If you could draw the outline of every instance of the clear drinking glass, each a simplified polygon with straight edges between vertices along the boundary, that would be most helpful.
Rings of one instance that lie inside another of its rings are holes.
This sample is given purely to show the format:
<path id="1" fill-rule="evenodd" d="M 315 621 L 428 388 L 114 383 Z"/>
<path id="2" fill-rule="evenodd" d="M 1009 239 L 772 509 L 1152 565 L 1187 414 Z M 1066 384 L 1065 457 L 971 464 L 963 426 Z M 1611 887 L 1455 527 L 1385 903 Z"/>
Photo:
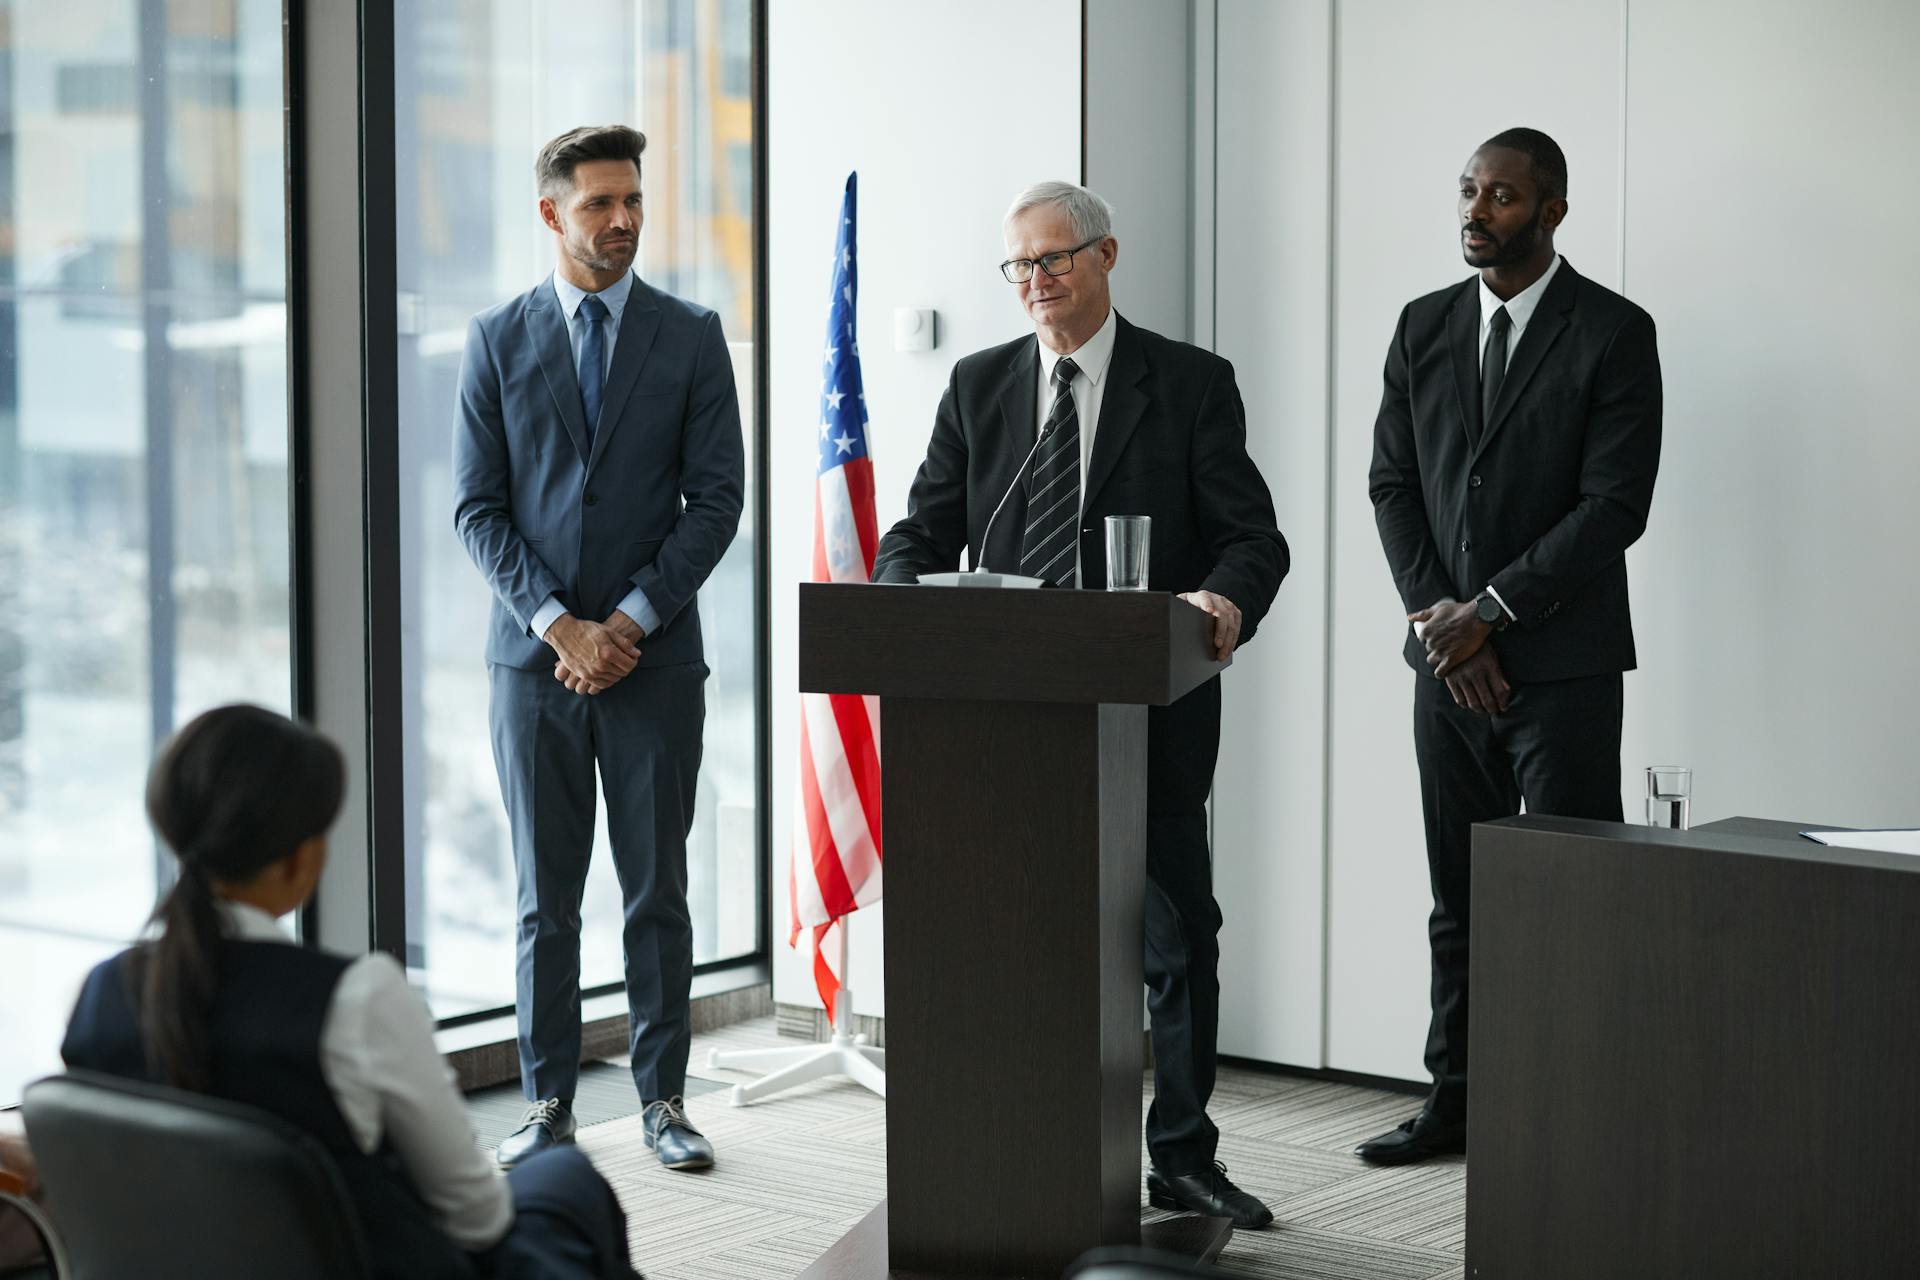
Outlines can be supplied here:
<path id="1" fill-rule="evenodd" d="M 1142 515 L 1110 515 L 1105 518 L 1107 589 L 1111 591 L 1144 591 L 1148 589 L 1148 571 L 1151 517 Z"/>
<path id="2" fill-rule="evenodd" d="M 1651 826 L 1684 830 L 1690 826 L 1691 769 L 1679 766 L 1651 766 L 1646 769 L 1647 787 L 1647 824 Z"/>

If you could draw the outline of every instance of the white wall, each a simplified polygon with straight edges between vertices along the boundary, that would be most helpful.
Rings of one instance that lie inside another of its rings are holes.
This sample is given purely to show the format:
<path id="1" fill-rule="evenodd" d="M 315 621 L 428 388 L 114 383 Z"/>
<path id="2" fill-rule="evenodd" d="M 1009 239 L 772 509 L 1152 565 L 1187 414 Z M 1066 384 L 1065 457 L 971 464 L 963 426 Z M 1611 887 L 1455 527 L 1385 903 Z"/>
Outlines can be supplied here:
<path id="1" fill-rule="evenodd" d="M 1911 670 L 1920 620 L 1912 558 L 1920 547 L 1920 422 L 1910 369 L 1920 342 L 1920 244 L 1913 231 L 1920 176 L 1913 162 L 1920 96 L 1911 65 L 1920 44 L 1920 7 L 1897 0 L 1822 5 L 1699 0 L 1683 6 L 1634 4 L 1629 31 L 1625 240 L 1628 290 L 1658 321 L 1667 401 L 1665 453 L 1649 531 L 1629 560 L 1642 671 L 1627 682 L 1625 757 L 1630 769 L 1667 759 L 1695 767 L 1695 821 L 1742 813 L 1863 826 L 1920 824 L 1914 727 L 1920 723 L 1920 677 Z M 1630 804 L 1642 804 L 1639 777 L 1630 777 Z"/>
<path id="2" fill-rule="evenodd" d="M 1213 348 L 1232 362 L 1248 413 L 1249 450 L 1269 483 L 1293 562 L 1263 629 L 1224 677 L 1223 730 L 1213 803 L 1215 890 L 1223 909 L 1221 1051 L 1265 1060 L 1318 1064 L 1321 1055 L 1324 969 L 1324 737 L 1328 580 L 1326 563 L 1329 245 L 1327 12 L 1324 5 L 1223 0 L 1201 49 L 1212 58 L 1219 97 L 1211 158 L 1217 176 L 1212 257 L 1200 269 L 1213 272 Z"/>
<path id="3" fill-rule="evenodd" d="M 1920 539 L 1920 437 L 1903 364 L 1920 340 L 1920 255 L 1907 223 L 1920 183 L 1906 158 L 1920 103 L 1905 64 L 1920 40 L 1920 10 L 1894 1 L 1823 5 L 1575 0 L 1528 10 L 1528 23 L 1475 22 L 1416 0 L 1218 0 L 1217 272 L 1195 288 L 1216 294 L 1216 346 L 1240 367 L 1256 440 L 1297 558 L 1280 600 L 1284 649 L 1324 683 L 1250 661 L 1236 672 L 1215 806 L 1218 873 L 1229 915 L 1223 1048 L 1278 1060 L 1418 1079 L 1427 1012 L 1427 882 L 1410 733 L 1411 675 L 1398 655 L 1403 626 L 1364 490 L 1382 362 L 1398 309 L 1414 296 L 1466 277 L 1453 233 L 1454 175 L 1478 141 L 1511 124 L 1540 126 L 1561 141 L 1571 163 L 1571 214 L 1558 243 L 1582 272 L 1641 301 L 1659 322 L 1667 391 L 1666 446 L 1650 529 L 1630 558 L 1642 670 L 1628 677 L 1623 782 L 1630 816 L 1640 807 L 1639 767 L 1660 757 L 1696 767 L 1696 822 L 1738 813 L 1862 824 L 1920 822 L 1911 760 L 1920 681 L 1901 675 L 1920 614 L 1904 565 Z M 1324 844 L 1304 812 L 1324 786 Z M 1294 472 L 1316 469 L 1327 494 L 1319 504 Z M 1270 864 L 1236 862 L 1268 832 Z M 1325 914 L 1304 910 L 1325 867 Z M 1261 921 L 1250 937 L 1235 932 L 1235 913 Z M 1314 612 L 1326 619 L 1326 644 L 1309 639 Z M 1308 952 L 1324 941 L 1324 974 Z M 1315 361 L 1331 369 L 1322 397 Z"/>
<path id="4" fill-rule="evenodd" d="M 774 995 L 781 1002 L 818 1005 L 807 957 L 784 946 L 797 762 L 796 589 L 810 562 L 814 452 L 832 251 L 842 186 L 849 170 L 860 172 L 858 321 L 882 530 L 904 514 L 906 492 L 925 450 L 938 400 L 956 358 L 1018 335 L 1029 326 L 996 266 L 1005 256 L 999 221 L 1012 196 L 1034 180 L 1080 174 L 1080 11 L 1078 0 L 972 0 L 966 5 L 905 5 L 889 0 L 784 0 L 769 7 L 769 173 L 771 574 L 774 948 Z M 882 1013 L 881 906 L 852 916 L 854 1010 Z M 903 354 L 892 350 L 892 311 L 910 305 L 939 311 L 939 347 L 931 353 Z"/>
<path id="5" fill-rule="evenodd" d="M 1193 290 L 1191 177 L 1194 95 L 1191 6 L 1178 0 L 1086 0 L 1085 173 L 1063 175 L 1085 183 L 1115 206 L 1120 257 L 1113 282 L 1115 307 L 1134 324 L 1186 341 L 1192 337 Z"/>

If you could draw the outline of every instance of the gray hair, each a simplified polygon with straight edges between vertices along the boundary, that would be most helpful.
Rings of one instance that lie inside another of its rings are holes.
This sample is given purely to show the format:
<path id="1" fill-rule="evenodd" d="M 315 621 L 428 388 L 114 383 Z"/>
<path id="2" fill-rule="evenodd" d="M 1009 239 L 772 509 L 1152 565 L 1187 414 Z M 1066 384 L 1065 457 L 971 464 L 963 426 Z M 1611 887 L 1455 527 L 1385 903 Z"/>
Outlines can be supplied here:
<path id="1" fill-rule="evenodd" d="M 1065 209 L 1077 240 L 1087 241 L 1106 238 L 1112 234 L 1113 209 L 1105 199 L 1084 187 L 1064 181 L 1050 180 L 1033 184 L 1016 197 L 1003 219 L 1003 226 L 1033 208 L 1049 205 Z"/>

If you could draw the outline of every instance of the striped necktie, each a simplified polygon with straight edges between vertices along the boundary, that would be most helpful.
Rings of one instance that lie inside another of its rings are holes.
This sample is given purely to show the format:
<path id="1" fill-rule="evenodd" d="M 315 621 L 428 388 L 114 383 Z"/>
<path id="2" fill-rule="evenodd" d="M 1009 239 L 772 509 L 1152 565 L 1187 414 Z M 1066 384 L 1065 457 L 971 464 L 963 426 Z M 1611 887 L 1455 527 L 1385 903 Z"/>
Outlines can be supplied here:
<path id="1" fill-rule="evenodd" d="M 1071 358 L 1057 361 L 1052 376 L 1054 395 L 1031 475 L 1027 507 L 1028 522 L 1023 536 L 1020 573 L 1062 586 L 1075 585 L 1080 513 L 1080 431 L 1070 384 L 1078 370 Z"/>

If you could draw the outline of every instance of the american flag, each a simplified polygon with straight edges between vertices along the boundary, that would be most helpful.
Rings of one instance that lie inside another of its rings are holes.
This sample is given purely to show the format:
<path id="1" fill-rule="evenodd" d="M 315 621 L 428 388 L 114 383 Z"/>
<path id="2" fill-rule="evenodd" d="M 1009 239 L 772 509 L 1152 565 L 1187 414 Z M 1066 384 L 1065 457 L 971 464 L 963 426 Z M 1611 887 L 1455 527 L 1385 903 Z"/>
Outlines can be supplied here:
<path id="1" fill-rule="evenodd" d="M 797 945 L 803 928 L 812 930 L 815 982 L 831 1019 L 844 975 L 834 973 L 825 942 L 842 917 L 882 896 L 878 700 L 856 694 L 801 694 L 800 802 L 790 880 L 792 922 L 790 945 Z M 811 581 L 841 583 L 870 581 L 878 539 L 872 465 L 868 450 L 865 407 L 856 336 L 856 177 L 851 173 L 846 182 L 833 266 L 833 285 L 825 346 L 818 436 Z"/>

